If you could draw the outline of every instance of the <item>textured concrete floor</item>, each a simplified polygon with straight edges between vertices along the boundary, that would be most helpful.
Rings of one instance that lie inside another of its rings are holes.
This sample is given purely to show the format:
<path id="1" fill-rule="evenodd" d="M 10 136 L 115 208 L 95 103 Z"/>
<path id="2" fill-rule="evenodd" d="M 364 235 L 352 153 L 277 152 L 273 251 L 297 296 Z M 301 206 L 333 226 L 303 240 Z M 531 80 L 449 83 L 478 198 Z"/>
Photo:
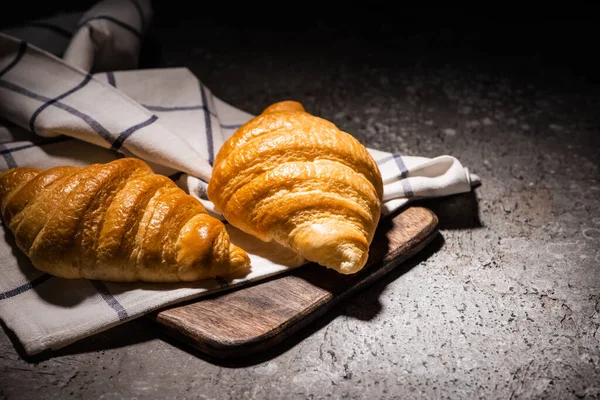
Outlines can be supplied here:
<path id="1" fill-rule="evenodd" d="M 163 51 L 155 55 L 162 66 L 188 66 L 220 98 L 253 113 L 278 100 L 291 98 L 303 102 L 308 110 L 329 119 L 371 147 L 420 156 L 454 155 L 482 178 L 483 185 L 470 194 L 426 202 L 440 217 L 441 237 L 408 266 L 376 283 L 269 353 L 230 364 L 212 360 L 164 336 L 145 321 L 134 321 L 83 341 L 45 359 L 22 359 L 7 336 L 0 334 L 0 398 L 142 398 L 146 399 L 187 398 L 227 399 L 242 398 L 386 398 L 585 399 L 600 398 L 600 180 L 598 168 L 600 123 L 598 90 L 576 66 L 546 66 L 560 59 L 525 51 L 508 58 L 499 45 L 495 56 L 481 50 L 448 48 L 457 44 L 450 37 L 415 34 L 405 40 L 363 41 L 343 32 L 335 34 L 319 28 L 306 35 L 286 34 L 276 38 L 231 27 L 182 21 L 177 28 L 155 33 Z"/>

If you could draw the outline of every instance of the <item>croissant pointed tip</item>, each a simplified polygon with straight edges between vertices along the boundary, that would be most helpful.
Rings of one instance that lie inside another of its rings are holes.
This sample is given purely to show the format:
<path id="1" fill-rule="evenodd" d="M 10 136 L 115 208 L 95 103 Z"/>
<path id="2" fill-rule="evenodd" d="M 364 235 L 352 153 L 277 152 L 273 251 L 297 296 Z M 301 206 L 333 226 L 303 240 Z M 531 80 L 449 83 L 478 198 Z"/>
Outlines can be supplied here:
<path id="1" fill-rule="evenodd" d="M 231 279 L 241 278 L 245 276 L 250 272 L 251 268 L 251 263 L 250 259 L 248 255 L 245 251 L 238 247 L 234 245 L 230 245 L 230 251 L 229 264 L 231 269 L 226 278 Z"/>
<path id="2" fill-rule="evenodd" d="M 343 243 L 338 246 L 339 250 L 340 258 L 337 263 L 328 267 L 334 269 L 340 273 L 346 275 L 354 274 L 360 271 L 365 266 L 368 256 L 368 252 L 363 248 L 353 243 Z"/>
<path id="3" fill-rule="evenodd" d="M 343 274 L 352 274 L 361 270 L 367 262 L 369 246 L 365 238 L 353 227 L 338 221 L 327 221 L 329 222 L 308 225 L 299 230 L 295 236 L 293 246 L 295 250 L 309 260 L 317 263 L 328 268 L 333 269 Z"/>
<path id="4" fill-rule="evenodd" d="M 365 266 L 368 256 L 368 254 L 362 250 L 356 251 L 358 249 L 354 249 L 348 258 L 340 263 L 337 271 L 343 274 L 348 275 L 356 273 L 360 271 Z"/>

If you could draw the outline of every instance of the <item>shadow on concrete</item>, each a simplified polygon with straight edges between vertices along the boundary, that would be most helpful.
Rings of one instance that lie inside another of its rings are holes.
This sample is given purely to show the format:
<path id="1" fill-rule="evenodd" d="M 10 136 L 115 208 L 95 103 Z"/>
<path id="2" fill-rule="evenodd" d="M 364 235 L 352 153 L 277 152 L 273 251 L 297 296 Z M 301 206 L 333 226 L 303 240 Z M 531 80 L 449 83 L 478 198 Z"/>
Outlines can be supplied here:
<path id="1" fill-rule="evenodd" d="M 35 364 L 52 359 L 72 355 L 97 352 L 112 349 L 120 348 L 135 344 L 157 339 L 156 333 L 139 323 L 140 318 L 126 323 L 113 327 L 103 332 L 98 333 L 57 350 L 50 350 L 34 355 L 28 355 L 16 336 L 1 320 L 0 323 L 4 331 L 12 343 L 18 355 L 25 361 L 29 363 Z"/>
<path id="2" fill-rule="evenodd" d="M 438 228 L 441 230 L 449 230 L 472 229 L 482 228 L 483 225 L 480 219 L 480 213 L 478 201 L 475 189 L 469 192 L 441 198 L 434 198 L 416 201 L 413 205 L 423 206 L 429 209 L 435 213 L 439 220 Z"/>
<path id="3" fill-rule="evenodd" d="M 156 333 L 160 338 L 169 344 L 208 362 L 219 366 L 231 368 L 242 368 L 259 364 L 276 358 L 294 347 L 307 338 L 325 327 L 340 315 L 345 315 L 362 320 L 369 320 L 373 318 L 380 312 L 382 307 L 379 298 L 387 286 L 419 264 L 426 260 L 442 248 L 444 243 L 443 238 L 439 233 L 428 246 L 371 285 L 357 292 L 352 296 L 341 301 L 321 316 L 266 350 L 242 357 L 217 358 L 209 355 L 164 333 L 158 326 L 147 319 L 141 322 Z M 359 295 L 360 301 L 356 300 Z"/>

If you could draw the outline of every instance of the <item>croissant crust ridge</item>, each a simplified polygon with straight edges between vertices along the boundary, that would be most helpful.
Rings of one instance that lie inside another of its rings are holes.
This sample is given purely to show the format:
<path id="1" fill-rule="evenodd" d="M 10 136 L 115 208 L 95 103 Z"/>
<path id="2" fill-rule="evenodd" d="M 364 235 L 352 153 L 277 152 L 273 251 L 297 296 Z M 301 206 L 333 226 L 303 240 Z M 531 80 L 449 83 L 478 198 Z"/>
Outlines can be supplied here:
<path id="1" fill-rule="evenodd" d="M 168 178 L 154 173 L 146 163 L 136 158 L 124 158 L 103 164 L 93 164 L 86 167 L 59 166 L 45 170 L 26 167 L 13 168 L 0 174 L 0 209 L 4 223 L 13 234 L 18 248 L 26 254 L 37 269 L 65 278 L 83 278 L 122 282 L 140 281 L 157 282 L 174 282 L 191 281 L 219 277 L 235 277 L 247 273 L 250 267 L 250 258 L 244 250 L 232 244 L 223 223 L 207 214 L 200 201 L 187 194 Z"/>
<path id="2" fill-rule="evenodd" d="M 207 192 L 209 198 L 232 225 L 265 241 L 274 241 L 292 249 L 307 259 L 346 274 L 355 273 L 364 267 L 380 216 L 383 193 L 383 183 L 377 164 L 365 147 L 353 136 L 340 130 L 331 122 L 306 112 L 301 103 L 294 101 L 282 101 L 272 105 L 238 129 L 234 135 L 226 141 L 217 154 Z"/>

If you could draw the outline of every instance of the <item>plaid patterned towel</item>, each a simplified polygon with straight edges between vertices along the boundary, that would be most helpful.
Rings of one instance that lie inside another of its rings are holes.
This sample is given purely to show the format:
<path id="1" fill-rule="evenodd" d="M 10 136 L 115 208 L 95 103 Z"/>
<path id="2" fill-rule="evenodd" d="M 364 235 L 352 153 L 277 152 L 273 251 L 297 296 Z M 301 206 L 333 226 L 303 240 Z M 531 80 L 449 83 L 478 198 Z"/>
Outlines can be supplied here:
<path id="1" fill-rule="evenodd" d="M 206 196 L 207 183 L 211 175 L 211 164 L 222 143 L 252 116 L 220 100 L 186 68 L 139 70 L 137 64 L 140 42 L 152 16 L 149 0 L 120 1 L 101 1 L 84 15 L 69 14 L 31 23 L 22 29 L 9 29 L 0 35 L 0 171 L 19 166 L 46 168 L 61 165 L 87 165 L 126 156 L 138 157 L 148 162 L 155 172 L 170 176 L 181 187 L 201 201 L 214 214 L 214 208 Z M 208 280 L 190 285 L 122 284 L 97 281 L 60 279 L 36 270 L 16 247 L 10 233 L 6 228 L 0 242 L 0 317 L 19 339 L 28 355 L 50 349 L 57 349 L 82 338 L 140 316 L 154 309 L 268 277 L 305 264 L 305 260 L 278 245 L 267 244 L 228 225 L 232 241 L 250 254 L 253 272 L 245 278 L 230 283 Z M 384 177 L 385 195 L 384 214 L 388 214 L 415 198 L 442 196 L 469 191 L 476 178 L 451 155 L 435 158 L 407 157 L 369 149 L 377 161 Z"/>

